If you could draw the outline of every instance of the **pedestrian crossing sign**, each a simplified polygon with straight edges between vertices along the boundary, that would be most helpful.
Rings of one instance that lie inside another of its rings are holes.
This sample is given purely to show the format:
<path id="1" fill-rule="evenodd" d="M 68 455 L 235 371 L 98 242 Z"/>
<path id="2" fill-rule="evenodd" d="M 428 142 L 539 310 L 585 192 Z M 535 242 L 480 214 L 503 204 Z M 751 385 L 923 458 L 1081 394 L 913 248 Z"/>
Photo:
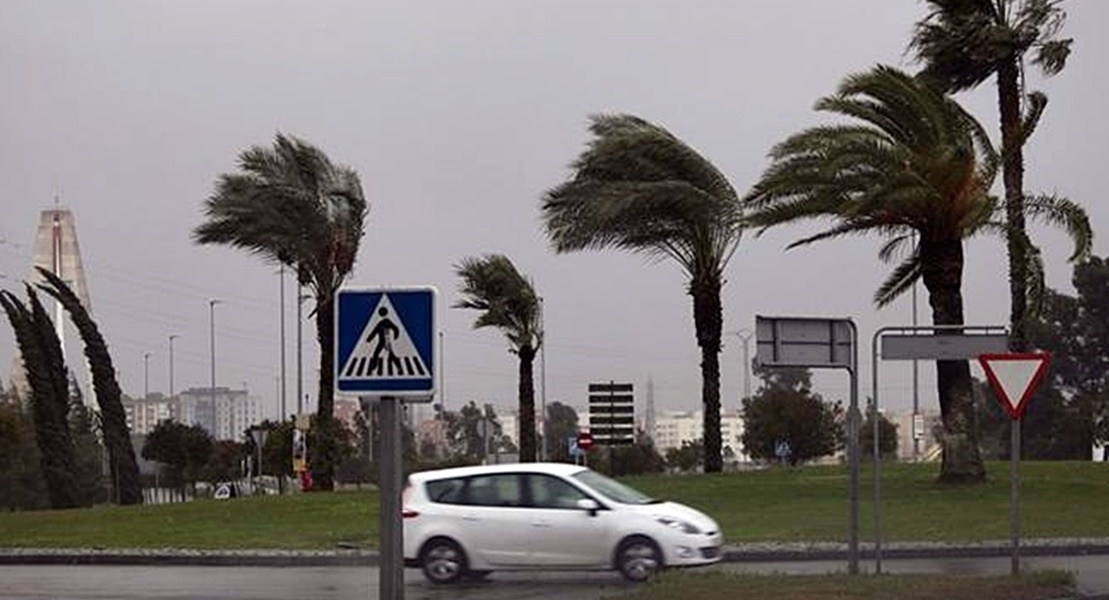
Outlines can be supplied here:
<path id="1" fill-rule="evenodd" d="M 435 289 L 429 287 L 372 289 L 340 288 L 336 298 L 335 341 L 335 386 L 338 393 L 368 397 L 403 396 L 406 401 L 430 401 L 435 391 Z"/>

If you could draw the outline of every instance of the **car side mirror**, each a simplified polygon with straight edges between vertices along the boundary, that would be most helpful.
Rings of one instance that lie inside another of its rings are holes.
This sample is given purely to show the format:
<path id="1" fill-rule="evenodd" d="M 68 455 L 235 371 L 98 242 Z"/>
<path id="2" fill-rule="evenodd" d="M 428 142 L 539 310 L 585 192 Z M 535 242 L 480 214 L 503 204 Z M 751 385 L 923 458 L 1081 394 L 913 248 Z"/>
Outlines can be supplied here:
<path id="1" fill-rule="evenodd" d="M 601 507 L 597 501 L 591 498 L 582 498 L 577 501 L 577 506 L 581 509 L 589 512 L 590 516 L 596 516 Z"/>

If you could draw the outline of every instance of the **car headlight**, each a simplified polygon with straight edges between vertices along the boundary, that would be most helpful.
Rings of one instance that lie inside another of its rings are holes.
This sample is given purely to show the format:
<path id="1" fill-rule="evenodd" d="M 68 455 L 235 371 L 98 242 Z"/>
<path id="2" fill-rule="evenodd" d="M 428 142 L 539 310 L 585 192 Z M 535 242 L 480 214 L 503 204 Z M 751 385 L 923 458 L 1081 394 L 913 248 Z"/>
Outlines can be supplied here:
<path id="1" fill-rule="evenodd" d="M 698 534 L 702 532 L 694 525 L 680 519 L 663 516 L 656 516 L 656 521 L 662 524 L 687 534 Z"/>

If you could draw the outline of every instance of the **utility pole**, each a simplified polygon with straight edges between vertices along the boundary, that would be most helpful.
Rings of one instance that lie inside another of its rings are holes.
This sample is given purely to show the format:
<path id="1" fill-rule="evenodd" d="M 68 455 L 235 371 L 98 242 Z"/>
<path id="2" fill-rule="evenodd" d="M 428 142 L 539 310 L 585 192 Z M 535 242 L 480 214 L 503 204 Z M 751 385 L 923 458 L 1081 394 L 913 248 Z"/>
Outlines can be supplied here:
<path id="1" fill-rule="evenodd" d="M 546 370 L 545 366 L 546 348 L 545 325 L 544 300 L 542 296 L 539 297 L 539 315 L 540 325 L 539 339 L 540 361 L 541 417 L 541 429 L 542 435 L 541 458 L 543 461 L 547 461 L 549 456 L 549 442 L 548 419 L 546 411 Z"/>
<path id="2" fill-rule="evenodd" d="M 286 328 L 285 297 L 285 266 L 282 264 L 279 271 L 280 287 L 279 300 L 280 308 L 280 417 L 282 422 L 286 417 Z"/>
<path id="3" fill-rule="evenodd" d="M 144 393 L 143 400 L 145 401 L 149 399 L 149 358 L 151 357 L 151 353 L 147 352 L 143 354 L 144 364 Z"/>
<path id="4" fill-rule="evenodd" d="M 216 382 L 215 343 L 215 330 L 214 307 L 222 302 L 217 299 L 208 300 L 210 316 L 210 393 L 213 409 L 216 404 Z"/>
<path id="5" fill-rule="evenodd" d="M 170 400 L 174 395 L 174 364 L 173 341 L 180 336 L 175 334 L 171 334 L 168 336 L 169 346 L 169 389 L 168 391 Z"/>

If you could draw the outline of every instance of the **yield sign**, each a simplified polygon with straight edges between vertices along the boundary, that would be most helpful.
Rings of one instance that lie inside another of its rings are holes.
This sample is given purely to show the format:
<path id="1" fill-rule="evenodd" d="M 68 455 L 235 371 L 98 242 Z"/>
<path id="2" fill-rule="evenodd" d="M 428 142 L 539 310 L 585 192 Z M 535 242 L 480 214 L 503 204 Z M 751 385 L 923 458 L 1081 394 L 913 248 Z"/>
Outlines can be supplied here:
<path id="1" fill-rule="evenodd" d="M 1037 353 L 981 354 L 979 360 L 999 401 L 1013 420 L 1021 419 L 1026 409 L 1029 400 L 1046 375 L 1050 361 L 1050 354 L 1045 352 Z"/>

